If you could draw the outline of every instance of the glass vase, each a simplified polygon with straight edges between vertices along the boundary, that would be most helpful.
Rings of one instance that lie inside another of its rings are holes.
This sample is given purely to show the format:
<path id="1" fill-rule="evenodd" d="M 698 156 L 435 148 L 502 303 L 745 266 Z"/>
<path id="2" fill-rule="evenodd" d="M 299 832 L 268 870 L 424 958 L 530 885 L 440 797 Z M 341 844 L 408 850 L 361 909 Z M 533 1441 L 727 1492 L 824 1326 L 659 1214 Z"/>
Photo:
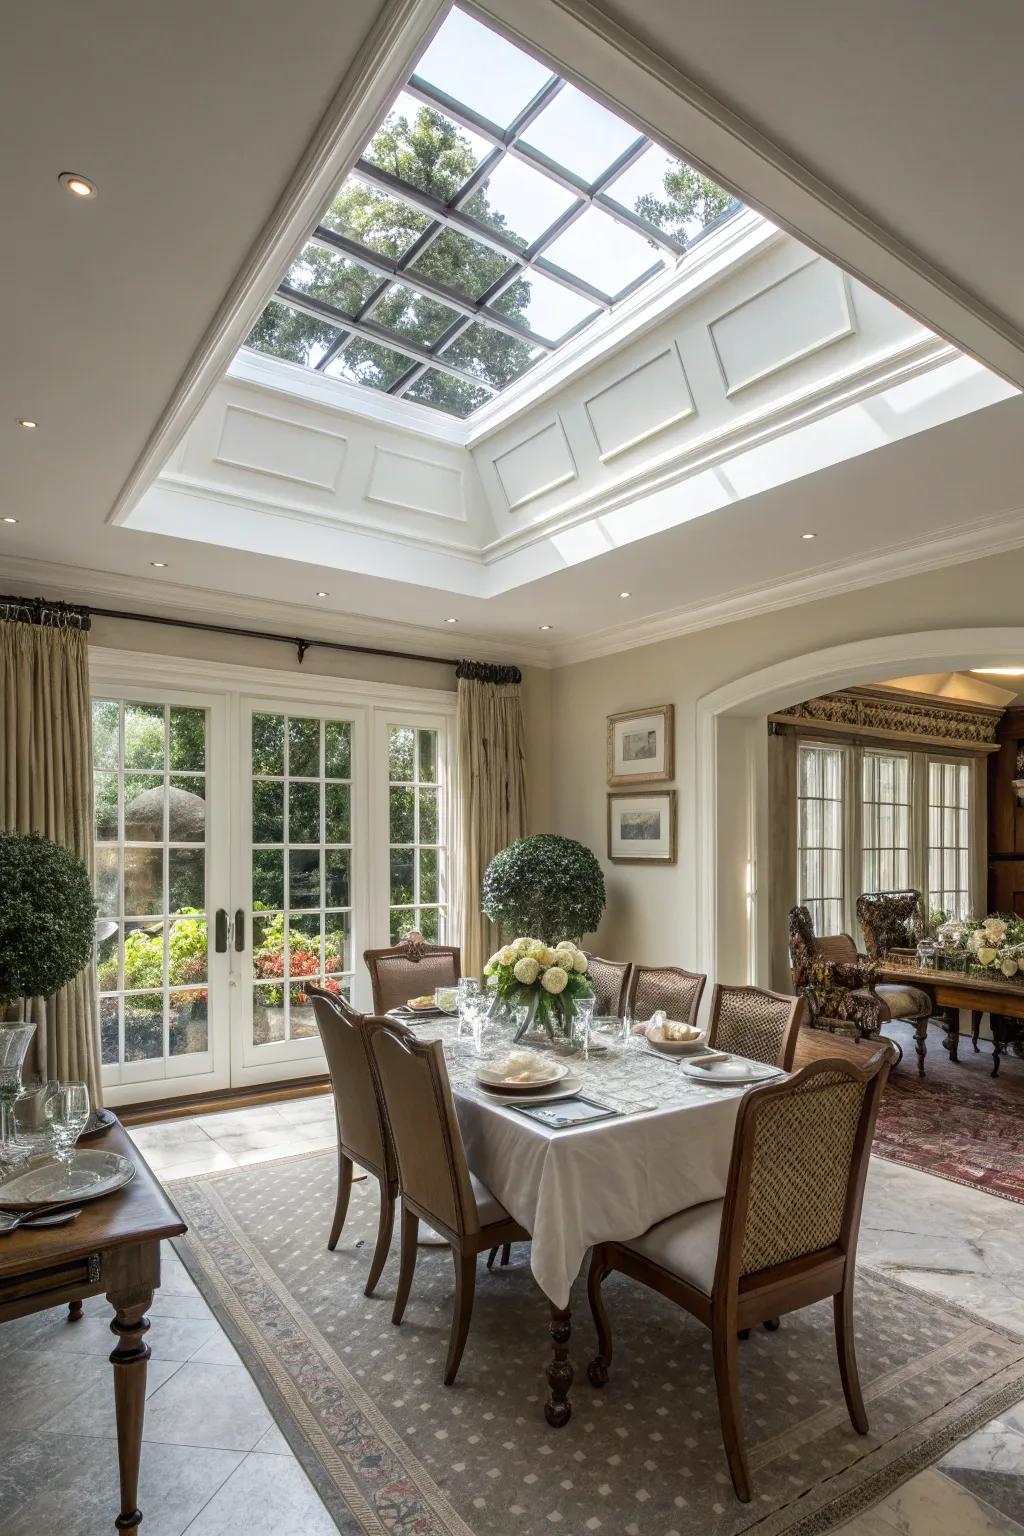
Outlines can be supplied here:
<path id="1" fill-rule="evenodd" d="M 22 1093 L 22 1067 L 36 1029 L 35 1023 L 0 1024 L 0 1161 L 9 1160 L 16 1156 L 19 1143 L 15 1114 L 15 1105 Z"/>

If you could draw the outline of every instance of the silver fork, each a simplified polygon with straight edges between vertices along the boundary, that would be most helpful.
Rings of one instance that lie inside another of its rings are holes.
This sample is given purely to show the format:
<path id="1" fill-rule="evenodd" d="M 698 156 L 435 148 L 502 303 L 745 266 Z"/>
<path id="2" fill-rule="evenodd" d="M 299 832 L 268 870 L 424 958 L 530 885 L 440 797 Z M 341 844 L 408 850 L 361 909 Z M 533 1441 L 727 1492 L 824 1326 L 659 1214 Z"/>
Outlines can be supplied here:
<path id="1" fill-rule="evenodd" d="M 50 1214 L 31 1213 L 21 1216 L 6 1212 L 0 1212 L 0 1235 L 4 1235 L 23 1227 L 27 1229 L 43 1229 L 62 1226 L 75 1220 L 81 1213 L 81 1207 L 68 1210 L 63 1210 Z"/>

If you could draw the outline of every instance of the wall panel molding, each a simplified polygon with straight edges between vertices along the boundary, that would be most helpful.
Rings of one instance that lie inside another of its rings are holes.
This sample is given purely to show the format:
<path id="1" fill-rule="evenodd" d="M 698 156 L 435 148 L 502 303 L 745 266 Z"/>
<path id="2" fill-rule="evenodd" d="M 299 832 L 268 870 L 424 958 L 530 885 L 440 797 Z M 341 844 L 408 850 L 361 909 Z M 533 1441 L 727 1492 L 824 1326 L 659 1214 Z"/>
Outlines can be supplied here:
<path id="1" fill-rule="evenodd" d="M 605 462 L 639 445 L 664 430 L 697 413 L 678 345 L 673 342 L 648 360 L 638 364 L 628 372 L 584 400 L 584 409 L 601 458 Z"/>

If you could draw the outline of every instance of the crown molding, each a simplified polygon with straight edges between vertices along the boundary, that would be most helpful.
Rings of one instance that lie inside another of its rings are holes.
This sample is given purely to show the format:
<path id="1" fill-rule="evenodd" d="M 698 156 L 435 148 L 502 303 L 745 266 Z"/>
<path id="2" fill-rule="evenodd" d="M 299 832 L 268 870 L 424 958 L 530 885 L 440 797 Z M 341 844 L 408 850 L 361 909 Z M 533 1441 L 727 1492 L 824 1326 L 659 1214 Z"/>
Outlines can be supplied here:
<path id="1" fill-rule="evenodd" d="M 361 645 L 375 645 L 450 657 L 453 664 L 468 654 L 477 659 L 544 669 L 551 667 L 551 647 L 511 638 L 507 640 L 460 630 L 457 643 L 446 627 L 408 624 L 350 613 L 313 612 L 311 606 L 174 583 L 137 575 L 77 568 L 54 563 L 16 557 L 4 561 L 4 581 L 8 586 L 45 592 L 45 596 L 86 605 L 124 605 L 126 617 L 147 608 L 163 617 L 201 618 L 211 622 L 272 629 L 305 637 Z"/>
<path id="2" fill-rule="evenodd" d="M 882 585 L 916 575 L 1024 547 L 1024 506 L 970 525 L 939 530 L 920 539 L 897 542 L 863 560 L 828 564 L 788 581 L 773 581 L 738 590 L 709 602 L 686 605 L 645 619 L 552 646 L 552 665 L 560 667 L 667 641 L 700 630 L 727 624 L 876 585 Z"/>

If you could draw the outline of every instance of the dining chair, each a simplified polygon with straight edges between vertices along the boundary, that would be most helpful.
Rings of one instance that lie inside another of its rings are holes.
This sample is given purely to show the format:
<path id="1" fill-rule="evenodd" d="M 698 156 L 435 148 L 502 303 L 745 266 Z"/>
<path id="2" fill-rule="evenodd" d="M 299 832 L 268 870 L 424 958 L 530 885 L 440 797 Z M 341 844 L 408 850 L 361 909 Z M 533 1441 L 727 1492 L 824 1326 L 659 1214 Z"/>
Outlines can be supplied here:
<path id="1" fill-rule="evenodd" d="M 338 1192 L 327 1248 L 335 1251 L 347 1214 L 355 1164 L 375 1176 L 380 1188 L 380 1212 L 377 1238 L 364 1293 L 372 1296 L 389 1253 L 393 1231 L 395 1204 L 399 1189 L 397 1163 L 369 1048 L 368 1018 L 357 1011 L 340 995 L 312 985 L 306 987 L 327 1059 L 334 1100 L 338 1141 Z M 395 1030 L 405 1030 L 396 1021 Z"/>
<path id="2" fill-rule="evenodd" d="M 597 1015 L 622 1016 L 626 1010 L 632 967 L 631 962 L 618 962 L 602 958 L 585 951 L 588 962 L 587 978 L 595 995 Z"/>
<path id="3" fill-rule="evenodd" d="M 799 997 L 774 992 L 754 986 L 730 986 L 716 984 L 713 992 L 708 1034 L 708 1046 L 789 1070 L 795 1050 L 803 1005 Z"/>
<path id="4" fill-rule="evenodd" d="M 709 1328 L 723 1442 L 737 1498 L 749 1503 L 751 1492 L 738 1393 L 738 1332 L 831 1297 L 839 1370 L 849 1415 L 857 1433 L 866 1434 L 869 1427 L 858 1376 L 853 1325 L 855 1261 L 864 1185 L 875 1120 L 892 1053 L 883 1047 L 862 1067 L 842 1059 L 818 1060 L 787 1079 L 750 1090 L 739 1105 L 725 1199 L 706 1202 L 659 1223 L 634 1240 L 596 1245 L 588 1277 L 588 1294 L 598 1336 L 598 1354 L 587 1369 L 593 1386 L 606 1385 L 614 1347 L 601 1284 L 615 1270 L 669 1298 Z"/>
<path id="5" fill-rule="evenodd" d="M 424 1220 L 448 1240 L 454 1257 L 455 1297 L 443 1382 L 447 1386 L 454 1382 L 466 1343 L 473 1309 L 478 1254 L 510 1242 L 529 1241 L 529 1236 L 468 1167 L 440 1041 L 423 1041 L 390 1021 L 374 1019 L 369 1026 L 370 1047 L 395 1148 L 402 1208 L 400 1272 L 392 1319 L 397 1326 L 403 1320 L 416 1266 L 419 1222 Z"/>
<path id="6" fill-rule="evenodd" d="M 628 1012 L 634 1020 L 643 1021 L 649 1020 L 657 1010 L 663 1010 L 672 1021 L 695 1024 L 707 978 L 704 973 L 695 973 L 673 966 L 657 967 L 634 965 L 630 982 L 627 1003 Z"/>
<path id="7" fill-rule="evenodd" d="M 384 1015 L 408 1002 L 411 997 L 431 994 L 439 987 L 454 986 L 461 977 L 461 956 L 459 947 L 428 944 L 417 932 L 411 932 L 395 947 L 365 950 L 363 958 L 370 975 L 375 1015 Z"/>

